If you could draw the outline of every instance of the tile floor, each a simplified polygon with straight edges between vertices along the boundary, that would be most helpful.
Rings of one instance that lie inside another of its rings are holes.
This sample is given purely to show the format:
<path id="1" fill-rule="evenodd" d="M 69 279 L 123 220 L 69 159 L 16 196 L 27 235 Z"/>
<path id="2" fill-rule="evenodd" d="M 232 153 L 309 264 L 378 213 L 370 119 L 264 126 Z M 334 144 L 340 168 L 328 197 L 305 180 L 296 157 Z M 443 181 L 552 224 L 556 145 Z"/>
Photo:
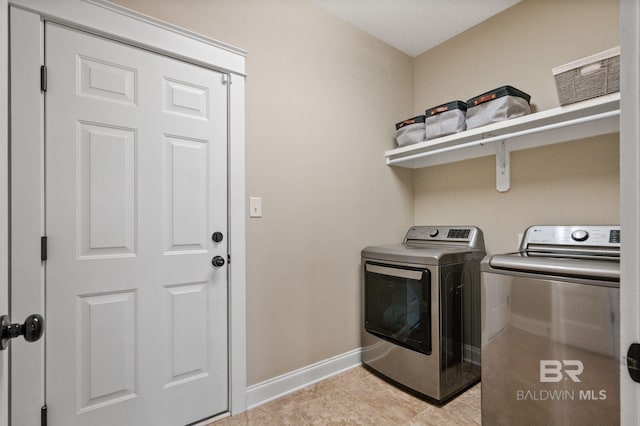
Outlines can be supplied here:
<path id="1" fill-rule="evenodd" d="M 248 411 L 240 415 L 226 418 L 215 422 L 211 426 L 261 425 L 388 425 L 416 426 L 421 425 L 451 425 L 460 426 L 481 424 L 480 409 L 480 384 L 476 385 L 444 406 L 437 407 L 404 392 L 387 383 L 360 366 Z"/>

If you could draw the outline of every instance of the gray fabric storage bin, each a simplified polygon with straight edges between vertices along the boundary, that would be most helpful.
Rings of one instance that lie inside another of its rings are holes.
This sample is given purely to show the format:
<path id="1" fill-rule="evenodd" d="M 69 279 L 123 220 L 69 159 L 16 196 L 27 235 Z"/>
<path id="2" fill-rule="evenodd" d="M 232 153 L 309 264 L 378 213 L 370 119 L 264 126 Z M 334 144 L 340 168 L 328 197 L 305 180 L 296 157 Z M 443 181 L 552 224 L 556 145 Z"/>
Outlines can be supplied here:
<path id="1" fill-rule="evenodd" d="M 531 113 L 529 101 L 531 96 L 511 86 L 503 86 L 468 100 L 466 119 L 467 130 L 493 123 L 522 116 Z"/>
<path id="2" fill-rule="evenodd" d="M 552 69 L 556 85 L 560 105 L 566 105 L 620 91 L 620 50 L 619 46 L 596 54 Z"/>
<path id="3" fill-rule="evenodd" d="M 396 124 L 396 139 L 398 146 L 403 146 L 424 141 L 425 139 L 425 115 L 419 115 Z"/>
<path id="4" fill-rule="evenodd" d="M 432 139 L 464 131 L 466 128 L 466 116 L 467 106 L 465 102 L 459 101 L 454 101 L 425 110 L 426 119 L 425 126 L 426 140 Z"/>

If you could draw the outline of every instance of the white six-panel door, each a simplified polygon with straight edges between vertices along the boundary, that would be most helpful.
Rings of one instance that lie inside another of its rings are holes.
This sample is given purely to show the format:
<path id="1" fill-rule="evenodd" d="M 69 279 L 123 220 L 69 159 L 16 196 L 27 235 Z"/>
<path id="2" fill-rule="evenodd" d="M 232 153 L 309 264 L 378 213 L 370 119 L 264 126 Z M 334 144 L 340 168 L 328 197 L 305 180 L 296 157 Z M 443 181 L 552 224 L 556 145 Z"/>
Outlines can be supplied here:
<path id="1" fill-rule="evenodd" d="M 227 88 L 224 74 L 48 22 L 45 31 L 48 84 L 45 100 L 45 194 L 48 259 L 46 263 L 46 396 L 50 425 L 183 425 L 228 410 L 227 313 L 227 266 L 212 267 L 212 256 L 227 257 Z M 210 237 L 217 230 L 226 238 L 216 244 Z"/>

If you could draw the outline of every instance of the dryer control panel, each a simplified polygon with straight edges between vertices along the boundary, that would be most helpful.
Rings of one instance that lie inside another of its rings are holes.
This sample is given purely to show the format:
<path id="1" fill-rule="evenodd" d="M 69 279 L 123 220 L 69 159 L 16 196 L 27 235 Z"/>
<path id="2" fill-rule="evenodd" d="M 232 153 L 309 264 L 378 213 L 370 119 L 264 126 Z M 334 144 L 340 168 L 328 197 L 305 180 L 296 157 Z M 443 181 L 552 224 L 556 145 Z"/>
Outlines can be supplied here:
<path id="1" fill-rule="evenodd" d="M 479 228 L 472 226 L 413 226 L 408 231 L 403 242 L 406 247 L 420 247 L 426 244 L 432 244 L 443 243 L 463 246 L 473 248 L 484 249 L 483 237 L 482 232 Z"/>

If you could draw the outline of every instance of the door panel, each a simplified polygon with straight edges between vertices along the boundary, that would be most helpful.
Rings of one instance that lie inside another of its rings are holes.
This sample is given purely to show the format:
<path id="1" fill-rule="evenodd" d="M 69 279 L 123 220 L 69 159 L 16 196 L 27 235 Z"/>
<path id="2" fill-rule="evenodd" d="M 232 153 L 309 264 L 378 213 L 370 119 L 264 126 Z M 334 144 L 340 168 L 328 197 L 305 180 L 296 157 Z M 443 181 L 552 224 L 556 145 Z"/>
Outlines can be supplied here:
<path id="1" fill-rule="evenodd" d="M 137 239 L 136 224 L 136 166 L 135 168 L 136 132 L 132 129 L 121 129 L 83 122 L 78 122 L 79 131 L 77 172 L 79 176 L 78 223 L 79 221 L 80 257 L 94 256 L 135 255 Z"/>
<path id="2" fill-rule="evenodd" d="M 189 283 L 182 285 L 170 286 L 165 293 L 166 312 L 170 313 L 170 319 L 171 327 L 165 338 L 166 344 L 165 349 L 170 361 L 166 363 L 166 381 L 165 388 L 201 378 L 207 374 L 207 362 L 208 352 L 206 335 L 210 332 L 207 326 L 207 296 L 208 286 L 204 283 Z"/>
<path id="3" fill-rule="evenodd" d="M 166 177 L 165 192 L 166 205 L 164 206 L 166 227 L 166 253 L 206 251 L 207 237 L 207 166 L 208 148 L 207 141 L 182 139 L 174 136 L 167 136 L 164 141 L 166 159 L 164 172 Z"/>
<path id="4" fill-rule="evenodd" d="M 228 410 L 227 348 L 227 268 L 213 268 L 210 258 L 227 254 L 226 243 L 213 243 L 209 237 L 216 231 L 227 232 L 227 90 L 220 73 L 47 22 L 45 29 L 48 88 L 45 98 L 46 130 L 46 228 L 50 251 L 46 266 L 47 359 L 46 366 L 46 393 L 51 425 L 94 424 L 186 424 Z"/>
<path id="5" fill-rule="evenodd" d="M 80 379 L 79 388 L 79 412 L 85 412 L 99 405 L 107 405 L 135 397 L 138 391 L 135 379 L 138 375 L 136 362 L 135 311 L 136 299 L 134 291 L 82 297 L 77 297 L 77 325 L 79 333 L 76 370 L 75 375 Z M 113 329 L 122 331 L 114 334 Z"/>

